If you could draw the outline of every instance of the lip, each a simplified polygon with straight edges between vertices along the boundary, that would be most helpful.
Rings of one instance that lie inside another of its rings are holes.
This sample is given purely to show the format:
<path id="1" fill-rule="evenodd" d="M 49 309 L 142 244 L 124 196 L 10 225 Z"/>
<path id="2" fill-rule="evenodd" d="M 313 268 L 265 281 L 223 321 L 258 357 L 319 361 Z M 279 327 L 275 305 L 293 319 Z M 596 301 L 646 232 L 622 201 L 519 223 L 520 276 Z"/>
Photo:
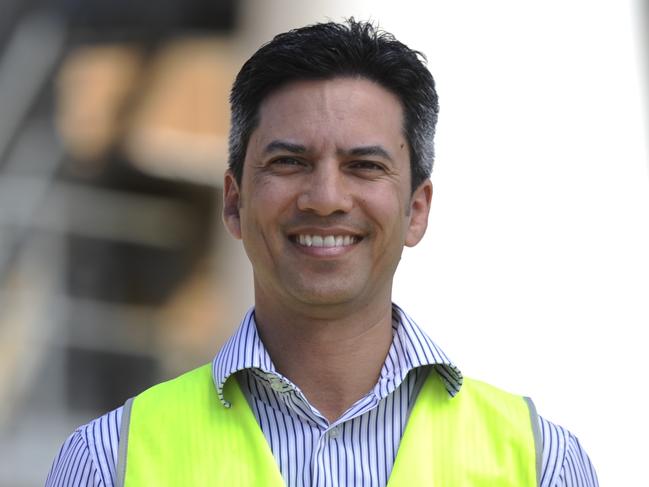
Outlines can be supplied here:
<path id="1" fill-rule="evenodd" d="M 324 258 L 341 257 L 351 252 L 363 241 L 364 236 L 358 232 L 345 228 L 337 227 L 325 228 L 304 227 L 297 229 L 292 229 L 287 235 L 289 241 L 293 247 L 303 254 L 314 257 Z M 305 245 L 299 242 L 299 235 L 320 236 L 322 237 L 333 236 L 346 238 L 351 237 L 355 240 L 347 245 L 335 246 L 326 246 Z"/>
<path id="2" fill-rule="evenodd" d="M 360 243 L 360 241 L 350 245 L 338 247 L 318 247 L 312 246 L 310 247 L 302 245 L 293 240 L 289 240 L 293 248 L 302 254 L 312 257 L 323 258 L 336 258 L 344 256 L 354 251 Z"/>
<path id="3" fill-rule="evenodd" d="M 303 227 L 294 227 L 285 233 L 290 237 L 292 237 L 300 234 L 321 235 L 319 236 L 333 235 L 350 236 L 357 237 L 359 240 L 363 238 L 363 233 L 356 230 L 345 227 L 336 226 L 328 227 L 317 227 L 305 226 Z"/>

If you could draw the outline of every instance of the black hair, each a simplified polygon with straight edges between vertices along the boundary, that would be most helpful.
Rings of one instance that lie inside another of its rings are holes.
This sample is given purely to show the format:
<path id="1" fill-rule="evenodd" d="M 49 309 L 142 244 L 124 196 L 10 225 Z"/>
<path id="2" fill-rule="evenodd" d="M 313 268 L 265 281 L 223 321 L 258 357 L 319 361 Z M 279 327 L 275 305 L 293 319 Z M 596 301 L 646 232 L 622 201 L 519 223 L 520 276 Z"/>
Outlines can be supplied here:
<path id="1" fill-rule="evenodd" d="M 413 191 L 431 174 L 434 155 L 433 141 L 439 108 L 434 79 L 425 64 L 426 58 L 422 53 L 410 49 L 391 34 L 381 30 L 368 22 L 359 22 L 351 18 L 344 23 L 319 23 L 281 33 L 265 44 L 243 65 L 235 80 L 230 94 L 231 116 L 228 165 L 240 185 L 248 140 L 258 123 L 259 106 L 268 95 L 285 84 L 300 80 L 326 80 L 338 77 L 362 77 L 377 83 L 398 97 L 404 110 L 404 133 L 410 149 L 411 185 Z"/>

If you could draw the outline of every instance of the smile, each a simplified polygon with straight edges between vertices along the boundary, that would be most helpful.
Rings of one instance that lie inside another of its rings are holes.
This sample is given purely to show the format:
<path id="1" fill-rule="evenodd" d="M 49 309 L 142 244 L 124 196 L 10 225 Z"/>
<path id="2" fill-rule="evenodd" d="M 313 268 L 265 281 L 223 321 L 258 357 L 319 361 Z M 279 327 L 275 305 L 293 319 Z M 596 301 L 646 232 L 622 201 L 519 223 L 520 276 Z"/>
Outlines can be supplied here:
<path id="1" fill-rule="evenodd" d="M 361 238 L 350 235 L 318 235 L 301 234 L 293 236 L 293 240 L 300 245 L 308 247 L 315 247 L 330 248 L 350 246 L 358 242 Z"/>

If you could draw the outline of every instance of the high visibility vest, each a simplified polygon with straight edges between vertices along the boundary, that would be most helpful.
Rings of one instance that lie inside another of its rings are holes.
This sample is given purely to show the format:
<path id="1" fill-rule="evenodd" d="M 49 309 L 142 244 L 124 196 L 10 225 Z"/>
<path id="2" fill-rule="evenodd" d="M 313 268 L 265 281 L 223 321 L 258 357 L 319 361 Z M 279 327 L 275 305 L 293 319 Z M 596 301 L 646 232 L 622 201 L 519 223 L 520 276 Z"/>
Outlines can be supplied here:
<path id="1" fill-rule="evenodd" d="M 285 485 L 269 445 L 235 379 L 227 380 L 224 395 L 232 407 L 226 408 L 216 396 L 209 364 L 167 382 L 154 386 L 126 403 L 123 411 L 121 435 L 118 451 L 117 487 L 174 486 L 280 487 Z M 437 486 L 442 487 L 530 487 L 538 485 L 540 452 L 537 417 L 531 401 L 502 391 L 479 381 L 466 379 L 459 393 L 454 398 L 449 395 L 437 373 L 431 372 L 421 390 L 408 420 L 387 487 Z"/>

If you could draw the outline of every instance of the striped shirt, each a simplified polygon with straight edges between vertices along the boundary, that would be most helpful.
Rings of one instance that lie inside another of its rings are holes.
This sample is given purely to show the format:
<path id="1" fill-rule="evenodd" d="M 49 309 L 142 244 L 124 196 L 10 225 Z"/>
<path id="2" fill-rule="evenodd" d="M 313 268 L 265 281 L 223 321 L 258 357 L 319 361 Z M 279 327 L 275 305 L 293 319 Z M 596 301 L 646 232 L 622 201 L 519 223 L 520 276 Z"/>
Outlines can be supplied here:
<path id="1" fill-rule="evenodd" d="M 225 382 L 235 375 L 269 444 L 286 484 L 291 487 L 386 486 L 410 411 L 430 367 L 434 367 L 441 377 L 449 394 L 454 397 L 462 386 L 462 374 L 440 349 L 398 306 L 393 305 L 393 341 L 375 387 L 334 422 L 330 422 L 309 403 L 298 387 L 277 371 L 257 332 L 253 308 L 247 313 L 236 332 L 224 345 L 213 361 L 212 368 L 215 391 L 225 406 L 229 405 L 222 392 Z M 46 486 L 97 486 L 110 487 L 114 485 L 122 408 L 118 408 L 79 428 L 65 441 L 47 477 Z M 539 417 L 540 429 L 543 444 L 541 487 L 594 487 L 598 485 L 596 474 L 589 459 L 575 436 L 565 429 Z"/>

